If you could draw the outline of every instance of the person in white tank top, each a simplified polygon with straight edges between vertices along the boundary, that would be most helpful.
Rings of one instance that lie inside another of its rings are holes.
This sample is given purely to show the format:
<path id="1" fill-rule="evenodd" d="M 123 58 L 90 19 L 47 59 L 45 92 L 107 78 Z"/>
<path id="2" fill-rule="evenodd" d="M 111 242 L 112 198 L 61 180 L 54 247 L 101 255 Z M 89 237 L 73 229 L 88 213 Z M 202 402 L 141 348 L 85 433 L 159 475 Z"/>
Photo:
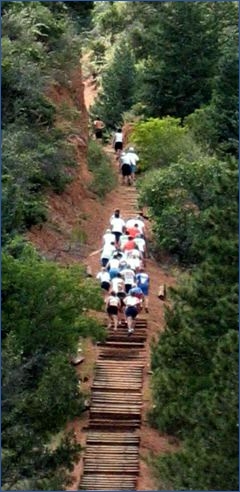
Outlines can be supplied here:
<path id="1" fill-rule="evenodd" d="M 123 133 L 121 128 L 118 128 L 114 135 L 113 140 L 113 146 L 116 153 L 116 157 L 118 158 L 123 148 Z"/>

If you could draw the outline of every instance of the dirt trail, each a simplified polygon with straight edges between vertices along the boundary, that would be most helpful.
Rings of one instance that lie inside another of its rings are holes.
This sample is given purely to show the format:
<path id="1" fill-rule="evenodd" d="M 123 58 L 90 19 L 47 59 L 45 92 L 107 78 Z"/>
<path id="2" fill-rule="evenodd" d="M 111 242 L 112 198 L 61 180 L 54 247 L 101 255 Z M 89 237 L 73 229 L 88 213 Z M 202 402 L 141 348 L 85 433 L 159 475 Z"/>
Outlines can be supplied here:
<path id="1" fill-rule="evenodd" d="M 137 196 L 136 188 L 119 185 L 115 190 L 110 192 L 103 203 L 99 202 L 94 194 L 90 193 L 87 187 L 82 184 L 89 180 L 90 173 L 87 169 L 85 147 L 86 143 L 79 142 L 77 148 L 79 166 L 75 173 L 74 181 L 70 184 L 62 195 L 50 194 L 48 202 L 49 212 L 49 221 L 40 227 L 32 227 L 27 236 L 42 254 L 63 264 L 69 264 L 81 261 L 92 268 L 93 274 L 96 274 L 100 267 L 99 254 L 90 257 L 91 252 L 102 247 L 102 236 L 109 225 L 109 219 L 115 209 L 119 207 L 124 218 L 136 213 L 134 206 Z M 164 283 L 167 287 L 175 284 L 175 279 L 153 260 L 148 258 L 146 268 L 151 280 L 151 286 L 149 298 L 149 313 L 147 317 L 149 326 L 147 344 L 147 359 L 144 374 L 143 399 L 143 424 L 141 428 L 140 465 L 140 475 L 137 489 L 142 491 L 158 489 L 153 477 L 152 471 L 147 461 L 150 457 L 177 448 L 169 443 L 169 436 L 161 435 L 147 425 L 146 415 L 151 406 L 150 375 L 150 342 L 160 332 L 164 329 L 164 302 L 158 299 L 157 294 L 159 285 Z M 83 343 L 84 362 L 76 368 L 81 381 L 81 388 L 89 397 L 94 371 L 94 364 L 98 356 L 98 348 L 88 340 Z M 88 423 L 88 410 L 81 415 L 81 417 L 68 424 L 68 429 L 74 429 L 78 442 L 84 446 L 86 438 L 86 430 Z M 84 91 L 85 105 L 88 110 L 98 92 L 91 78 L 84 81 Z M 87 239 L 86 243 L 80 252 L 72 246 L 72 233 L 79 230 L 85 232 Z M 80 478 L 83 471 L 83 456 L 73 470 L 73 482 L 69 490 L 78 490 Z M 113 165 L 118 170 L 112 147 L 107 145 L 104 150 L 111 156 Z M 65 94 L 54 93 L 54 99 L 65 98 Z M 79 92 L 81 77 L 76 82 L 76 91 Z M 85 121 L 85 129 L 81 134 L 87 138 L 87 126 Z M 105 313 L 100 313 L 98 317 L 106 318 Z M 147 223 L 148 235 L 151 226 Z"/>
<path id="2" fill-rule="evenodd" d="M 158 266 L 154 260 L 148 259 L 146 269 L 150 276 L 151 282 L 151 287 L 149 297 L 149 314 L 144 316 L 148 319 L 148 337 L 146 345 L 147 353 L 147 360 L 144 372 L 143 399 L 143 424 L 141 428 L 141 439 L 140 454 L 141 458 L 140 465 L 140 474 L 138 486 L 138 490 L 159 490 L 154 482 L 151 471 L 147 465 L 146 458 L 153 454 L 164 452 L 172 449 L 167 436 L 160 436 L 158 432 L 152 429 L 147 425 L 146 414 L 151 406 L 150 377 L 149 373 L 150 367 L 150 345 L 151 341 L 164 328 L 164 302 L 159 300 L 157 296 L 159 285 L 164 284 L 168 287 L 174 284 L 175 280 Z M 112 213 L 115 208 L 120 208 L 123 218 L 126 219 L 136 214 L 138 207 L 134 207 L 134 203 L 137 198 L 137 192 L 135 188 L 126 186 L 119 185 L 112 196 L 106 201 L 104 210 L 105 222 L 105 229 L 109 224 L 109 219 Z M 99 254 L 88 258 L 88 263 L 91 267 L 94 274 L 99 270 Z M 96 249 L 101 248 L 101 237 L 96 244 Z M 149 234 L 150 230 L 150 225 L 145 223 Z M 111 153 L 111 149 L 107 148 L 108 153 Z M 115 165 L 114 160 L 113 156 L 113 165 Z"/>
<path id="3" fill-rule="evenodd" d="M 171 444 L 171 437 L 166 435 L 161 435 L 155 430 L 149 427 L 147 421 L 147 413 L 152 404 L 151 398 L 150 379 L 150 344 L 164 328 L 164 308 L 165 302 L 161 301 L 157 296 L 159 285 L 165 284 L 167 288 L 175 284 L 175 278 L 168 273 L 166 268 L 163 268 L 152 259 L 147 259 L 146 271 L 150 274 L 151 285 L 149 297 L 149 313 L 145 316 L 148 320 L 148 336 L 146 346 L 147 358 L 144 372 L 143 395 L 143 413 L 142 424 L 140 432 L 141 443 L 140 448 L 140 472 L 137 490 L 145 491 L 154 490 L 158 490 L 149 461 L 154 456 L 176 449 L 176 445 Z M 137 200 L 137 191 L 135 187 L 123 186 L 119 183 L 118 187 L 108 194 L 103 206 L 100 207 L 99 214 L 95 214 L 95 229 L 94 226 L 94 218 L 91 217 L 90 227 L 88 231 L 89 235 L 89 240 L 92 245 L 92 251 L 102 248 L 102 236 L 109 225 L 109 220 L 115 208 L 119 208 L 124 219 L 136 214 L 138 208 L 135 204 Z M 90 369 L 90 376 L 85 388 L 89 390 L 93 379 L 93 367 L 98 355 L 98 348 L 89 343 L 85 352 L 87 362 L 84 362 L 79 369 L 79 375 L 84 374 L 86 363 Z M 86 412 L 84 417 L 71 424 L 75 431 L 79 442 L 84 446 L 86 437 L 86 429 L 88 422 L 88 413 Z M 97 92 L 96 88 L 92 83 L 90 79 L 85 82 L 85 103 L 88 110 L 92 103 Z M 78 490 L 79 482 L 83 472 L 83 456 L 80 461 L 76 466 L 73 473 L 74 481 L 72 485 L 68 490 Z M 88 257 L 83 261 L 90 266 L 94 276 L 99 271 L 100 265 L 100 253 Z M 111 156 L 113 165 L 117 169 L 117 165 L 113 150 L 110 146 L 105 146 L 106 153 Z M 146 220 L 147 235 L 151 235 L 151 225 Z"/>

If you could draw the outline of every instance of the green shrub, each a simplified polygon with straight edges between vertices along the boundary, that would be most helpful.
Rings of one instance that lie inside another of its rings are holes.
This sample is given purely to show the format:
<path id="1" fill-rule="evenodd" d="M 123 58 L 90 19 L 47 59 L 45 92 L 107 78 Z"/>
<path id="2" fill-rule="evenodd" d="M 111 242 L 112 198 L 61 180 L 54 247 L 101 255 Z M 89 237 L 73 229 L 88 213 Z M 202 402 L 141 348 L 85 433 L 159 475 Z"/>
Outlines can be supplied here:
<path id="1" fill-rule="evenodd" d="M 3 218 L 2 231 L 4 240 L 5 234 L 19 232 L 32 225 L 46 220 L 46 210 L 43 198 L 43 194 L 47 187 L 51 187 L 55 192 L 60 193 L 64 190 L 66 184 L 70 182 L 71 178 L 67 169 L 75 164 L 73 151 L 73 147 L 63 140 L 63 133 L 53 129 L 50 133 L 43 130 L 31 129 L 24 125 L 20 127 L 16 120 L 15 124 L 6 126 L 3 130 L 2 135 L 2 196 Z"/>
<path id="2" fill-rule="evenodd" d="M 193 114 L 189 114 L 184 120 L 184 123 L 189 130 L 192 134 L 196 142 L 199 142 L 200 145 L 205 147 L 207 150 L 216 148 L 217 144 L 217 134 L 216 129 L 214 125 L 213 118 L 213 111 L 211 105 L 196 109 Z"/>
<path id="3" fill-rule="evenodd" d="M 200 153 L 200 149 L 194 141 L 187 129 L 180 126 L 180 119 L 169 117 L 161 119 L 155 118 L 151 118 L 144 122 L 140 122 L 136 124 L 130 138 L 132 142 L 136 145 L 141 158 L 140 165 L 140 169 L 144 170 L 155 167 L 156 168 L 170 165 L 172 163 L 176 163 L 181 155 L 190 160 L 195 159 Z"/>
<path id="4" fill-rule="evenodd" d="M 204 256 L 204 251 L 200 244 L 205 236 L 212 233 L 215 226 L 215 221 L 225 220 L 222 210 L 224 206 L 229 208 L 227 221 L 225 227 L 225 234 L 227 223 L 233 221 L 232 227 L 234 227 L 237 199 L 237 176 L 236 161 L 220 161 L 215 157 L 204 156 L 200 159 L 190 162 L 182 157 L 177 163 L 167 167 L 147 173 L 141 184 L 140 202 L 148 207 L 153 218 L 153 226 L 158 247 L 178 256 L 179 260 L 189 263 L 197 261 Z"/>
<path id="5" fill-rule="evenodd" d="M 61 193 L 72 178 L 68 168 L 76 163 L 73 146 L 66 142 L 66 136 L 76 130 L 76 120 L 80 115 L 79 111 L 67 111 L 65 107 L 61 108 L 61 116 L 65 115 L 68 124 L 63 132 L 54 128 L 56 117 L 56 107 L 46 96 L 46 89 L 55 82 L 64 78 L 63 82 L 69 86 L 70 73 L 78 62 L 80 53 L 80 38 L 75 31 L 74 22 L 68 14 L 70 10 L 64 5 L 52 7 L 45 2 L 15 2 L 11 3 L 5 2 L 2 19 L 2 112 L 3 116 L 2 151 L 3 181 L 3 240 L 17 232 L 23 232 L 25 228 L 46 220 L 46 211 L 42 195 L 49 187 L 57 193 Z"/>
<path id="6" fill-rule="evenodd" d="M 113 189 L 117 184 L 117 177 L 110 160 L 109 156 L 107 156 L 100 146 L 94 141 L 90 141 L 88 148 L 88 165 L 90 170 L 93 174 L 93 180 L 90 186 L 91 191 L 92 191 L 98 195 L 100 199 L 103 199 L 107 193 Z"/>
<path id="7" fill-rule="evenodd" d="M 95 340 L 103 340 L 105 336 L 105 329 L 97 320 L 87 315 L 89 309 L 98 311 L 102 309 L 103 301 L 98 284 L 92 279 L 86 278 L 84 268 L 77 265 L 65 267 L 41 258 L 31 244 L 24 242 L 22 237 L 17 237 L 4 247 L 2 257 L 2 316 L 4 328 L 2 332 L 2 444 L 3 448 L 2 475 L 2 490 L 22 490 L 22 479 L 28 490 L 51 490 L 51 486 L 45 481 L 54 478 L 58 481 L 56 490 L 63 490 L 66 484 L 67 472 L 72 470 L 74 461 L 78 459 L 79 447 L 73 439 L 66 435 L 66 426 L 68 421 L 81 414 L 84 407 L 84 394 L 79 387 L 78 376 L 69 359 L 76 351 L 80 337 L 91 337 Z M 64 442 L 58 443 L 53 449 L 49 446 L 52 440 L 52 434 L 64 430 Z"/>

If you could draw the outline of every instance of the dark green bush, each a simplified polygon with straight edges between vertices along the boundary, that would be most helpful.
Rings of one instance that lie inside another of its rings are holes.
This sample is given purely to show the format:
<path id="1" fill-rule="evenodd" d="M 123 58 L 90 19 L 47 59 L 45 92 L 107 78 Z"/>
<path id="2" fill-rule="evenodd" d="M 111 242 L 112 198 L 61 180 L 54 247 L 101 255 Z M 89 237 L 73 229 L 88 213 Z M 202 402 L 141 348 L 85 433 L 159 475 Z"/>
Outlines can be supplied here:
<path id="1" fill-rule="evenodd" d="M 2 318 L 4 327 L 2 334 L 2 490 L 21 490 L 24 482 L 24 490 L 52 490 L 49 481 L 55 479 L 57 486 L 56 490 L 63 490 L 75 460 L 79 459 L 80 447 L 76 445 L 76 441 L 65 432 L 54 447 L 50 446 L 54 434 L 65 429 L 68 420 L 80 415 L 84 407 L 84 393 L 80 391 L 76 372 L 69 362 L 70 355 L 76 352 L 79 337 L 91 337 L 95 339 L 104 339 L 105 330 L 97 320 L 89 317 L 86 313 L 89 309 L 101 310 L 103 302 L 99 287 L 93 279 L 86 279 L 84 269 L 78 266 L 62 267 L 53 262 L 46 261 L 39 256 L 34 248 L 20 238 L 16 238 L 4 248 L 2 256 Z"/>
<path id="2" fill-rule="evenodd" d="M 2 136 L 2 190 L 3 224 L 2 232 L 4 237 L 5 233 L 16 233 L 24 230 L 24 228 L 46 220 L 46 209 L 44 204 L 43 195 L 44 191 L 50 187 L 57 193 L 61 193 L 64 189 L 67 183 L 71 182 L 71 177 L 68 172 L 70 166 L 75 165 L 73 147 L 69 144 L 65 144 L 63 132 L 53 130 L 46 134 L 44 130 L 38 131 L 36 128 L 31 130 L 26 126 L 19 127 L 15 122 L 15 125 L 9 125 L 3 129 Z"/>
<path id="3" fill-rule="evenodd" d="M 70 167 L 76 164 L 76 158 L 72 146 L 66 143 L 66 137 L 72 129 L 72 119 L 66 118 L 70 123 L 65 132 L 55 129 L 56 107 L 46 96 L 46 89 L 64 76 L 63 82 L 69 84 L 70 73 L 78 61 L 80 54 L 80 37 L 76 35 L 74 23 L 70 18 L 68 7 L 64 5 L 48 8 L 47 3 L 37 2 L 5 2 L 2 19 L 2 122 L 3 126 L 2 141 L 3 189 L 3 242 L 6 235 L 12 235 L 46 219 L 46 210 L 44 204 L 43 195 L 48 187 L 60 194 L 71 180 Z"/>

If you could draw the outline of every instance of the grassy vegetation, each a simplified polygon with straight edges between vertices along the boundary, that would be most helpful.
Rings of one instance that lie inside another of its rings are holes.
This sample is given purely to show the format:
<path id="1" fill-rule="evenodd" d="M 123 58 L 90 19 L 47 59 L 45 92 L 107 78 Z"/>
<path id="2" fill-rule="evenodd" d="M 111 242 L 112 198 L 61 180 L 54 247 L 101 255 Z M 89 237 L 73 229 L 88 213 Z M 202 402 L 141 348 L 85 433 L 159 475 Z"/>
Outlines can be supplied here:
<path id="1" fill-rule="evenodd" d="M 111 160 L 102 149 L 95 141 L 90 141 L 88 148 L 88 156 L 87 154 L 88 161 L 88 165 L 90 170 L 93 174 L 93 180 L 90 185 L 90 189 L 101 199 L 103 199 L 109 191 L 110 191 L 116 186 L 117 182 L 117 177 L 115 172 L 111 164 Z"/>

